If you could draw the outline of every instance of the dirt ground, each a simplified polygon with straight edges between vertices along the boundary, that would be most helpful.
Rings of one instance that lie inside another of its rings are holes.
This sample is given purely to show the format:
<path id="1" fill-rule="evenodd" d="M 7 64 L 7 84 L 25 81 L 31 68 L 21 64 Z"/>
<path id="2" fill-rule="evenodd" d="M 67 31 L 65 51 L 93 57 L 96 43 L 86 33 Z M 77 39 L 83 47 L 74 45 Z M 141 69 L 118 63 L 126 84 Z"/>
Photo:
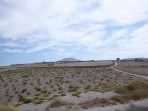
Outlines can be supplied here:
<path id="1" fill-rule="evenodd" d="M 120 70 L 128 72 L 137 74 L 145 76 L 148 76 L 148 62 L 141 62 L 127 61 L 120 61 L 119 60 L 118 65 L 116 68 Z"/>
<path id="2" fill-rule="evenodd" d="M 53 101 L 56 98 L 62 98 L 76 105 L 79 104 L 87 102 L 85 101 L 90 101 L 96 98 L 102 99 L 106 99 L 114 97 L 120 95 L 120 94 L 114 92 L 115 87 L 125 86 L 137 81 L 148 82 L 147 80 L 134 76 L 126 74 L 113 70 L 111 66 L 105 65 L 104 66 L 98 67 L 43 67 L 30 67 L 18 68 L 11 70 L 10 69 L 4 70 L 0 72 L 0 102 L 8 102 L 16 106 L 20 106 L 23 109 L 31 107 L 38 104 L 42 105 L 46 104 L 46 105 Z M 138 68 L 137 67 L 145 66 L 141 68 L 146 68 L 147 64 L 140 63 L 140 66 L 139 64 L 120 62 L 118 66 L 115 67 L 120 68 L 127 67 L 127 63 L 130 67 Z M 112 101 L 111 99 L 108 101 Z"/>

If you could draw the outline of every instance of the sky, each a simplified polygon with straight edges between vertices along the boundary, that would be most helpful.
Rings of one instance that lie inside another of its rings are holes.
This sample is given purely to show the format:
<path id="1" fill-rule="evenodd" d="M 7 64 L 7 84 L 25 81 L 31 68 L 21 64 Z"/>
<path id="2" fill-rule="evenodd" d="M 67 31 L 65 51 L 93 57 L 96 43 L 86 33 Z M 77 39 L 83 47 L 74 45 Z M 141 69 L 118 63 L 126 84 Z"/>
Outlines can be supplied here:
<path id="1" fill-rule="evenodd" d="M 13 64 L 20 63 L 29 63 L 47 61 L 56 61 L 65 58 L 70 57 L 74 57 L 81 60 L 94 60 L 115 59 L 118 57 L 123 58 L 148 57 L 148 0 L 0 0 L 0 66 Z"/>

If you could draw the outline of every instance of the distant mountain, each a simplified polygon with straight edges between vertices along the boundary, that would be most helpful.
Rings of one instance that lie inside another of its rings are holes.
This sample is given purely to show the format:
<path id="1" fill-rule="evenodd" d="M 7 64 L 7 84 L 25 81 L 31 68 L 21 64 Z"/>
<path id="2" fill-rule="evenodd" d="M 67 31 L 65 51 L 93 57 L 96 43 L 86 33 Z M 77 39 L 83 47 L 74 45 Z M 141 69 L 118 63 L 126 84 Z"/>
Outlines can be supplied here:
<path id="1" fill-rule="evenodd" d="M 65 58 L 59 61 L 65 62 L 68 61 L 66 62 L 75 61 L 79 61 L 81 60 L 71 57 L 69 58 Z"/>
<path id="2" fill-rule="evenodd" d="M 140 57 L 142 58 L 130 58 L 122 59 L 120 60 L 127 61 L 135 61 L 135 59 L 141 60 L 144 61 L 148 61 L 148 58 L 144 58 Z"/>

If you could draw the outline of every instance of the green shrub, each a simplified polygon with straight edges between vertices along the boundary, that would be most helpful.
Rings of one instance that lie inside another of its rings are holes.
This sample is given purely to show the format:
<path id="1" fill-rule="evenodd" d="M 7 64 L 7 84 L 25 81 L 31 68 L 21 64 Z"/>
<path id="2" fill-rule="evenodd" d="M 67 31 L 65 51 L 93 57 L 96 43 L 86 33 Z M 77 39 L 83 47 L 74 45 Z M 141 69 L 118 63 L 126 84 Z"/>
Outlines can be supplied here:
<path id="1" fill-rule="evenodd" d="M 80 87 L 76 86 L 69 85 L 69 90 L 67 91 L 72 92 L 76 92 L 78 88 L 79 90 L 79 88 Z"/>
<path id="2" fill-rule="evenodd" d="M 24 100 L 24 98 L 20 93 L 18 96 L 18 101 L 20 102 Z"/>
<path id="3" fill-rule="evenodd" d="M 36 87 L 36 89 L 35 87 L 36 91 L 41 91 L 41 88 Z"/>
<path id="4" fill-rule="evenodd" d="M 66 94 L 62 93 L 61 96 L 66 96 Z"/>
<path id="5" fill-rule="evenodd" d="M 34 101 L 34 104 L 40 104 L 44 102 L 42 99 L 41 99 Z"/>
<path id="6" fill-rule="evenodd" d="M 25 104 L 30 103 L 32 103 L 32 99 L 26 99 L 25 97 L 23 101 L 21 101 Z"/>
<path id="7" fill-rule="evenodd" d="M 119 86 L 114 88 L 114 92 L 121 94 L 127 94 L 129 92 L 127 88 L 124 86 Z"/>
<path id="8" fill-rule="evenodd" d="M 32 93 L 28 92 L 25 94 L 29 95 Z"/>
<path id="9" fill-rule="evenodd" d="M 35 94 L 35 96 L 40 96 L 39 92 L 38 94 Z"/>
<path id="10" fill-rule="evenodd" d="M 62 90 L 63 88 L 61 86 L 57 89 L 59 90 Z"/>
<path id="11" fill-rule="evenodd" d="M 76 92 L 71 95 L 73 96 L 80 97 L 80 92 Z"/>
<path id="12" fill-rule="evenodd" d="M 47 93 L 49 91 L 45 90 L 42 90 L 41 93 Z"/>
<path id="13" fill-rule="evenodd" d="M 92 88 L 91 87 L 90 85 L 87 85 L 87 86 L 83 88 L 88 90 Z"/>

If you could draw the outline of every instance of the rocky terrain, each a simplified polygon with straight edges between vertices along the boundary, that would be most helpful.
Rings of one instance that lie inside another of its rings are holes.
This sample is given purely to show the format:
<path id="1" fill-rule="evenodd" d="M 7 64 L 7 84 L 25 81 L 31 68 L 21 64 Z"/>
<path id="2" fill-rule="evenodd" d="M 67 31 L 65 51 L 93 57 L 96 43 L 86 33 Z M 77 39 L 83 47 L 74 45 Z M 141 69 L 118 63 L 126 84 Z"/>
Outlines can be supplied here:
<path id="1" fill-rule="evenodd" d="M 134 76 L 128 75 L 128 74 L 116 71 L 112 68 L 114 64 L 113 61 L 93 61 L 89 62 L 83 62 L 56 64 L 59 66 L 37 67 L 16 67 L 12 69 L 6 68 L 8 70 L 0 70 L 0 103 L 8 102 L 13 105 L 18 107 L 22 111 L 30 111 L 31 109 L 35 111 L 57 111 L 57 107 L 59 109 L 64 108 L 63 111 L 65 110 L 69 111 L 70 110 L 81 110 L 88 109 L 94 107 L 101 107 L 128 103 L 131 101 L 135 101 L 143 99 L 148 98 L 148 83 L 147 79 L 141 78 Z M 137 63 L 135 67 L 142 67 Z M 120 62 L 118 67 L 124 63 Z M 144 63 L 139 63 L 144 65 Z M 145 65 L 146 67 L 146 62 Z"/>

